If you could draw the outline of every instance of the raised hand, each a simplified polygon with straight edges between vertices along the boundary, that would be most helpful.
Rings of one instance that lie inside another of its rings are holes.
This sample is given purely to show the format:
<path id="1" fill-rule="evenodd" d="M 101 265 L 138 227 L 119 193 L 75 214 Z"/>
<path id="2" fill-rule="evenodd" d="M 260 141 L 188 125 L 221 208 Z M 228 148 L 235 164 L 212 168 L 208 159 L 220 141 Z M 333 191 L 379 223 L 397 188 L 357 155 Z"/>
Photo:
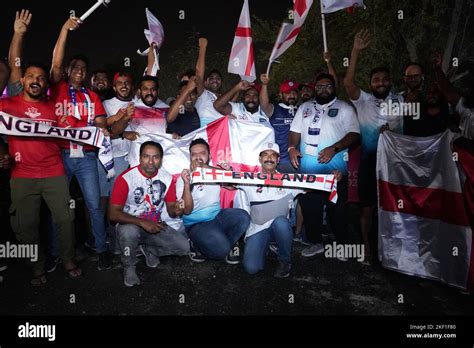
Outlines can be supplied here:
<path id="1" fill-rule="evenodd" d="M 14 24 L 14 32 L 17 33 L 26 33 L 28 30 L 29 25 L 31 21 L 32 15 L 32 13 L 31 13 L 27 10 L 22 9 L 21 12 L 16 11 L 16 14 Z"/>
<path id="2" fill-rule="evenodd" d="M 79 17 L 69 17 L 67 21 L 65 22 L 63 26 L 63 30 L 74 30 L 78 29 L 82 22 Z"/>
<path id="3" fill-rule="evenodd" d="M 363 29 L 356 34 L 354 40 L 354 44 L 353 48 L 356 50 L 362 50 L 366 48 L 370 43 L 370 35 L 368 30 L 364 29 Z"/>
<path id="4" fill-rule="evenodd" d="M 327 64 L 328 63 L 331 62 L 331 58 L 332 58 L 331 52 L 328 51 L 323 53 L 323 58 Z"/>
<path id="5" fill-rule="evenodd" d="M 268 74 L 262 74 L 261 73 L 260 78 L 262 85 L 268 85 L 270 81 L 269 76 Z"/>

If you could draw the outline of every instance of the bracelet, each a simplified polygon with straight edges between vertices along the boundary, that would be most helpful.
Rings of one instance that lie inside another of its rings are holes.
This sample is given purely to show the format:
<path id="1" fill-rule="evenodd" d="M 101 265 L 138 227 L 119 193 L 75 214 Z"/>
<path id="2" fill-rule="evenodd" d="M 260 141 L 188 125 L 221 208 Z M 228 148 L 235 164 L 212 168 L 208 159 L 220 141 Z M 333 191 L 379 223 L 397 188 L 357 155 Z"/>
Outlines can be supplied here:
<path id="1" fill-rule="evenodd" d="M 295 146 L 292 146 L 288 147 L 288 151 L 287 149 L 288 153 L 291 149 L 296 149 Z"/>

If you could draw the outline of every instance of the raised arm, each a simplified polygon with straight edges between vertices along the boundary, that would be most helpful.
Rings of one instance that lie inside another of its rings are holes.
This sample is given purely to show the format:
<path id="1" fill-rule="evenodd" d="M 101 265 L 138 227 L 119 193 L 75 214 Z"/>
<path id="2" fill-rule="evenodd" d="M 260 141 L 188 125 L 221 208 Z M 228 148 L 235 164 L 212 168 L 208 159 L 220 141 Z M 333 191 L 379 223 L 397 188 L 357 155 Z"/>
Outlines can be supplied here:
<path id="1" fill-rule="evenodd" d="M 200 38 L 199 39 L 199 50 L 198 59 L 196 65 L 196 74 L 197 80 L 196 78 L 197 86 L 197 96 L 199 97 L 203 93 L 205 88 L 204 84 L 205 70 L 206 65 L 205 63 L 206 53 L 208 42 L 207 38 L 202 37 Z"/>
<path id="2" fill-rule="evenodd" d="M 323 58 L 327 64 L 328 72 L 334 79 L 336 84 L 336 88 L 337 88 L 339 83 L 337 73 L 331 61 L 332 57 L 331 53 L 328 51 L 323 53 Z"/>
<path id="3" fill-rule="evenodd" d="M 440 54 L 438 54 L 433 57 L 433 66 L 435 74 L 436 82 L 441 92 L 449 103 L 454 106 L 457 105 L 461 97 L 454 87 L 453 87 L 444 73 L 442 69 L 442 58 Z"/>
<path id="4" fill-rule="evenodd" d="M 360 88 L 356 85 L 354 80 L 355 72 L 358 56 L 361 50 L 365 49 L 369 45 L 370 41 L 369 42 L 370 36 L 367 30 L 362 30 L 357 33 L 355 37 L 349 65 L 344 81 L 344 86 L 348 95 L 351 100 L 355 100 L 359 99 L 360 93 Z"/>
<path id="5" fill-rule="evenodd" d="M 274 108 L 274 107 L 270 102 L 269 98 L 268 89 L 268 85 L 270 80 L 268 74 L 261 74 L 260 78 L 262 85 L 261 92 L 260 90 L 259 97 L 259 101 L 261 108 L 264 112 L 269 119 L 273 114 Z"/>
<path id="6" fill-rule="evenodd" d="M 61 30 L 55 46 L 53 52 L 53 56 L 50 76 L 52 84 L 59 82 L 63 77 L 63 66 L 65 51 L 67 40 L 68 35 L 71 30 L 76 30 L 80 25 L 82 23 L 80 19 L 76 17 L 70 17 L 64 24 Z"/>
<path id="7" fill-rule="evenodd" d="M 150 45 L 147 57 L 147 64 L 146 75 L 152 76 L 153 64 L 154 66 L 155 60 L 155 51 L 156 45 L 154 42 Z M 157 75 L 156 73 L 155 77 Z"/>
<path id="8" fill-rule="evenodd" d="M 184 183 L 184 188 L 183 192 L 182 199 L 184 202 L 184 214 L 188 215 L 191 214 L 194 208 L 193 198 L 192 198 L 190 181 L 191 175 L 190 170 L 186 169 L 185 168 L 182 172 L 181 177 Z"/>
<path id="9" fill-rule="evenodd" d="M 225 93 L 214 102 L 214 108 L 220 113 L 224 115 L 229 115 L 232 111 L 232 107 L 229 103 L 235 95 L 239 93 L 244 90 L 248 89 L 250 86 L 250 82 L 242 80 L 229 90 Z"/>
<path id="10" fill-rule="evenodd" d="M 184 104 L 186 101 L 189 95 L 196 87 L 196 78 L 192 77 L 188 82 L 186 86 L 183 87 L 179 94 L 179 96 L 170 108 L 167 114 L 167 122 L 169 123 L 173 123 L 176 119 L 181 110 L 184 110 Z"/>
<path id="11" fill-rule="evenodd" d="M 8 81 L 10 70 L 6 64 L 2 61 L 0 59 L 0 95 L 2 94 L 5 87 Z"/>
<path id="12" fill-rule="evenodd" d="M 10 46 L 8 60 L 9 66 L 11 71 L 9 81 L 11 83 L 17 82 L 21 79 L 22 75 L 21 62 L 22 58 L 24 37 L 28 29 L 29 25 L 31 21 L 32 15 L 28 10 L 21 10 L 21 12 L 16 12 L 14 24 L 14 32 Z"/>

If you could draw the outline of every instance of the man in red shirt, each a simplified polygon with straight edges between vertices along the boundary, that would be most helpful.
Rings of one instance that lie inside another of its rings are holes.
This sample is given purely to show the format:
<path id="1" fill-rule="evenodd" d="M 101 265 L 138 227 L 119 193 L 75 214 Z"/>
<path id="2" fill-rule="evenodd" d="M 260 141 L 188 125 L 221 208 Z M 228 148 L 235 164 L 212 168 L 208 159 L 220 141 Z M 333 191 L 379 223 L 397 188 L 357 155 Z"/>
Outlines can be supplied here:
<path id="1" fill-rule="evenodd" d="M 40 220 L 39 214 L 42 197 L 51 211 L 53 220 L 59 227 L 59 237 L 61 245 L 61 256 L 66 270 L 71 277 L 75 278 L 81 275 L 81 270 L 73 263 L 74 251 L 73 212 L 70 206 L 70 196 L 60 151 L 57 140 L 50 138 L 44 138 L 8 136 L 9 156 L 12 165 L 11 180 L 11 194 L 12 204 L 10 210 L 12 227 L 20 243 L 39 245 L 40 240 L 38 228 Z M 22 118 L 28 118 L 52 126 L 57 126 L 58 118 L 55 113 L 55 108 L 52 102 L 45 100 L 48 83 L 47 69 L 37 65 L 30 65 L 25 69 L 25 73 L 21 80 L 24 90 L 21 95 L 0 99 L 0 111 Z M 44 255 L 40 252 L 36 262 L 31 262 L 34 274 L 33 285 L 43 285 L 46 281 L 44 270 Z"/>
<path id="2" fill-rule="evenodd" d="M 183 215 L 183 208 L 176 198 L 176 180 L 168 173 L 162 169 L 160 169 L 163 157 L 163 148 L 159 143 L 148 141 L 140 146 L 140 164 L 124 172 L 116 179 L 111 196 L 108 213 L 110 220 L 118 223 L 117 230 L 122 256 L 122 261 L 124 269 L 124 284 L 129 287 L 140 284 L 140 280 L 137 275 L 135 267 L 137 262 L 136 250 L 139 245 L 146 259 L 147 267 L 156 268 L 160 262 L 159 257 L 170 255 L 185 255 L 189 253 L 189 242 L 186 233 L 182 230 L 178 231 L 172 228 L 162 221 L 162 214 L 164 207 L 171 218 Z"/>
<path id="3" fill-rule="evenodd" d="M 76 30 L 82 22 L 76 17 L 71 17 L 64 23 L 54 49 L 51 72 L 51 98 L 55 103 L 56 111 L 61 117 L 60 127 L 77 127 L 94 126 L 106 129 L 106 113 L 97 94 L 85 87 L 88 64 L 88 59 L 80 55 L 74 56 L 69 62 L 65 79 L 63 75 L 63 62 L 67 37 L 72 30 Z M 82 146 L 76 142 L 63 143 L 62 154 L 66 172 L 69 181 L 75 176 L 82 191 L 89 214 L 94 237 L 96 250 L 98 254 L 98 270 L 111 269 L 111 262 L 106 243 L 106 233 L 104 223 L 104 212 L 100 204 L 100 194 L 99 177 L 97 165 L 97 148 L 86 145 Z"/>

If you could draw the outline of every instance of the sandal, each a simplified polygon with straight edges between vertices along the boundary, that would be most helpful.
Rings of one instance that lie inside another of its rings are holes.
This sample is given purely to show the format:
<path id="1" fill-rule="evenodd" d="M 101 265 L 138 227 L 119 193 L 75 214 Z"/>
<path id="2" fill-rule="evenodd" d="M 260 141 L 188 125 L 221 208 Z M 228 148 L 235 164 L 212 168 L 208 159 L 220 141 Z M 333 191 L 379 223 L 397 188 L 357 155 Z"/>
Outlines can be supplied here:
<path id="1" fill-rule="evenodd" d="M 45 273 L 41 273 L 41 274 L 34 276 L 34 278 L 30 281 L 31 285 L 36 286 L 34 287 L 39 287 L 44 286 L 47 282 L 46 275 Z"/>
<path id="2" fill-rule="evenodd" d="M 75 279 L 79 278 L 82 274 L 82 270 L 77 266 L 71 269 L 67 269 L 65 270 L 69 277 L 69 278 L 74 279 Z"/>

